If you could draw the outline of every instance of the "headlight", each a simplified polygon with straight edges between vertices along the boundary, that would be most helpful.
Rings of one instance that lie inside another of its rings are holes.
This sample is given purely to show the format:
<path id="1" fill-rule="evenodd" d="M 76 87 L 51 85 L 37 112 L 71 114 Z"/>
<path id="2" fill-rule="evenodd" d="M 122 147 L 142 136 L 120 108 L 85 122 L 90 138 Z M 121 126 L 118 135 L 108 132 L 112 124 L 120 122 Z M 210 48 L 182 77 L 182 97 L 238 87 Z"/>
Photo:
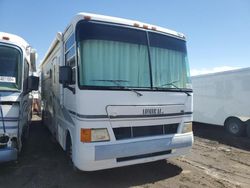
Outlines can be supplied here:
<path id="1" fill-rule="evenodd" d="M 81 142 L 93 142 L 104 141 L 108 141 L 110 140 L 108 132 L 106 128 L 96 129 L 83 129 L 82 127 L 81 132 L 81 137 L 80 135 Z"/>
<path id="2" fill-rule="evenodd" d="M 182 133 L 185 133 L 192 132 L 192 122 L 184 122 L 183 128 L 182 129 Z"/>

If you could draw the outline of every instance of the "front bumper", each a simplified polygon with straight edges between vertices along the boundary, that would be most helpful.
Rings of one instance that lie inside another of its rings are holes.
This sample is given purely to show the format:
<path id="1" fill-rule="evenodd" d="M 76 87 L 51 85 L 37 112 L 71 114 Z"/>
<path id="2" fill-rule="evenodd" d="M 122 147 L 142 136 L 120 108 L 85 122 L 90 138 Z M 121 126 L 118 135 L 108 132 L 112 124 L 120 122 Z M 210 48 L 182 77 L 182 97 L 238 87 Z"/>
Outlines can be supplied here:
<path id="1" fill-rule="evenodd" d="M 136 164 L 154 161 L 187 154 L 191 148 L 193 143 L 193 133 L 186 133 L 168 137 L 159 137 L 152 139 L 142 140 L 139 139 L 131 141 L 117 141 L 114 143 L 110 143 L 86 144 L 82 144 L 79 150 L 77 150 L 74 161 L 76 167 L 80 169 L 80 170 L 89 171 L 111 168 Z M 137 158 L 137 156 L 144 156 L 146 157 Z M 127 160 L 119 160 L 121 159 L 129 159 Z M 164 154 L 165 151 L 170 151 Z M 158 153 L 160 155 L 153 155 Z M 152 156 L 149 155 L 152 154 Z"/>
<path id="2" fill-rule="evenodd" d="M 18 153 L 17 149 L 13 148 L 6 147 L 8 148 L 0 148 L 0 163 L 5 162 L 12 161 L 17 159 L 17 153 Z"/>

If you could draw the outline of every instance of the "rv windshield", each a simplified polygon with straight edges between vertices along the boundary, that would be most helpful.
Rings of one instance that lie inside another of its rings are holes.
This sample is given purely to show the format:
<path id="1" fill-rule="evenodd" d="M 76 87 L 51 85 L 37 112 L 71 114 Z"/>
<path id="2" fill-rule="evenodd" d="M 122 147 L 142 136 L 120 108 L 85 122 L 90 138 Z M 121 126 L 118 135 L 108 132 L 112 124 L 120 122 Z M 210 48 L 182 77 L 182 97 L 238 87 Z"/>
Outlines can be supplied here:
<path id="1" fill-rule="evenodd" d="M 146 32 L 143 30 L 128 28 L 120 26 L 89 22 L 80 22 L 77 27 L 76 34 L 79 58 L 79 82 L 80 88 L 92 87 L 119 88 L 114 82 L 101 82 L 97 80 L 127 80 L 118 84 L 131 88 L 142 89 L 177 89 L 170 85 L 163 85 L 178 80 L 175 84 L 177 87 L 185 89 L 189 87 L 190 80 L 185 41 L 164 35 L 152 32 Z"/>
<path id="2" fill-rule="evenodd" d="M 0 67 L 1 65 L 0 72 L 0 90 L 20 90 L 21 85 L 20 80 L 21 82 L 21 55 L 20 51 L 15 48 L 1 45 L 0 48 Z"/>

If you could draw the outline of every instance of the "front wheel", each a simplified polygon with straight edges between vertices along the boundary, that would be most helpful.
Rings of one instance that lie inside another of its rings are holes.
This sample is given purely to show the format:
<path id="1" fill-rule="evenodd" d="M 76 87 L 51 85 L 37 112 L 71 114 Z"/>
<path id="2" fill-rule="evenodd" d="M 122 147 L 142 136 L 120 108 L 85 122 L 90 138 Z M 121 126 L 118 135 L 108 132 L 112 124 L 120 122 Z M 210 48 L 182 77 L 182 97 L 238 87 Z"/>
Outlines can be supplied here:
<path id="1" fill-rule="evenodd" d="M 67 137 L 66 146 L 66 151 L 67 159 L 69 163 L 70 166 L 72 166 L 74 171 L 76 172 L 80 172 L 80 171 L 74 164 L 72 160 L 72 145 L 71 138 L 68 133 Z"/>
<path id="2" fill-rule="evenodd" d="M 247 132 L 246 130 L 247 134 L 247 135 L 250 139 L 250 121 L 249 119 L 246 123 L 247 128 L 246 126 Z"/>
<path id="3" fill-rule="evenodd" d="M 227 131 L 228 132 L 233 135 L 238 136 L 244 135 L 243 134 L 245 130 L 245 127 L 243 122 L 240 119 L 236 118 L 229 118 L 229 119 L 225 121 L 225 127 Z"/>

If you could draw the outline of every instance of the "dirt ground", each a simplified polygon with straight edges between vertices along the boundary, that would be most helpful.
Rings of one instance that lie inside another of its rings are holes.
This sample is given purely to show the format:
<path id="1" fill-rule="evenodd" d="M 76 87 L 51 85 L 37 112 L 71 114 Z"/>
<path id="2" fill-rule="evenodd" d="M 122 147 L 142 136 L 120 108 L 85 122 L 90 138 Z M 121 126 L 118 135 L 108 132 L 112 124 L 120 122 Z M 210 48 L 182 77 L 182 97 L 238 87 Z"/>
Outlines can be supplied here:
<path id="1" fill-rule="evenodd" d="M 196 187 L 250 187 L 250 139 L 242 137 L 233 137 L 224 132 L 223 128 L 196 124 L 194 127 L 195 141 L 192 151 L 186 156 L 173 159 L 138 165 L 88 173 L 86 172 L 76 173 L 68 163 L 64 152 L 51 136 L 47 129 L 42 125 L 38 117 L 35 117 L 30 129 L 30 136 L 24 146 L 22 153 L 20 154 L 18 162 L 0 164 L 0 188 L 11 187 L 51 188 L 68 187 L 72 188 L 77 187 L 152 187 L 160 188 L 167 187 L 191 188 Z"/>

